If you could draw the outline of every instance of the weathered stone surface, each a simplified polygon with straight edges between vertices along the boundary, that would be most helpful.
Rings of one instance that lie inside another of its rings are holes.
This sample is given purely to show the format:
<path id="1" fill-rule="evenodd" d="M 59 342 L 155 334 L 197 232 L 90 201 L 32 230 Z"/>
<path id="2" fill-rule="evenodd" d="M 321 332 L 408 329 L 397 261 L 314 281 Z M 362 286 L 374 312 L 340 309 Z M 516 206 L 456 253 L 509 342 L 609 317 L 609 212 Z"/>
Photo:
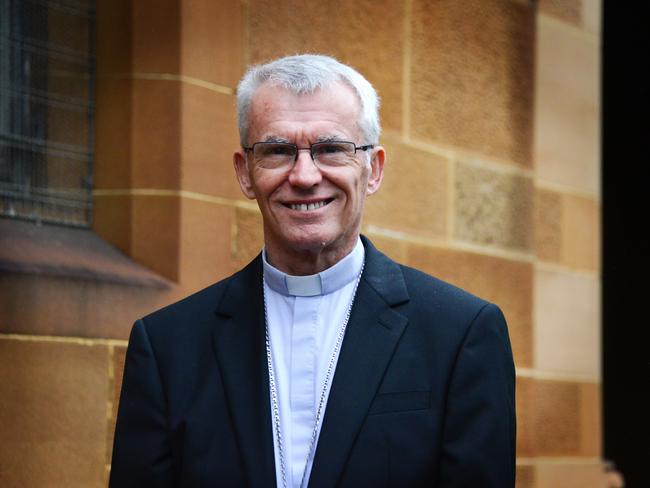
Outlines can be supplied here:
<path id="1" fill-rule="evenodd" d="M 283 0 L 271 2 L 263 0 L 252 0 L 249 7 L 248 42 L 248 54 L 250 62 L 262 62 L 285 55 L 308 52 L 333 55 L 342 61 L 353 66 L 366 76 L 378 91 L 382 99 L 382 113 L 383 127 L 400 131 L 402 127 L 403 48 L 404 44 L 403 22 L 404 16 L 404 3 L 396 0 L 364 0 L 352 2 L 341 0 L 329 0 L 317 2 L 307 2 L 296 0 Z"/>
<path id="2" fill-rule="evenodd" d="M 414 0 L 413 5 L 413 29 L 411 75 L 411 129 L 414 137 L 453 146 L 515 163 L 527 167 L 531 166 L 533 117 L 533 97 L 535 22 L 535 9 L 533 3 L 491 0 L 475 0 L 460 2 L 449 0 L 442 1 Z"/>
<path id="3" fill-rule="evenodd" d="M 455 165 L 454 176 L 455 205 L 454 237 L 462 241 L 506 248 L 519 251 L 527 251 L 532 249 L 533 243 L 532 231 L 533 221 L 534 190 L 531 178 L 519 175 L 499 172 L 470 164 L 460 162 Z"/>
<path id="4" fill-rule="evenodd" d="M 26 341 L 0 338 L 0 429 L 2 436 L 0 447 L 0 485 L 5 486 L 76 486 L 105 487 L 105 459 L 108 380 L 108 353 L 106 345 L 91 345 L 33 340 Z"/>
<path id="5" fill-rule="evenodd" d="M 600 286 L 598 277 L 584 274 L 542 269 L 536 269 L 535 274 L 535 368 L 543 371 L 578 376 L 596 379 L 600 377 Z"/>
<path id="6" fill-rule="evenodd" d="M 535 84 L 535 158 L 536 176 L 541 180 L 596 197 L 600 194 L 600 47 L 597 41 L 576 33 L 541 15 L 538 24 L 537 65 Z"/>
<path id="7" fill-rule="evenodd" d="M 442 239 L 446 237 L 448 189 L 447 184 L 448 162 L 445 158 L 399 143 L 385 143 L 387 154 L 384 179 L 380 191 L 367 199 L 364 222 L 384 228 L 401 231 L 410 234 Z"/>

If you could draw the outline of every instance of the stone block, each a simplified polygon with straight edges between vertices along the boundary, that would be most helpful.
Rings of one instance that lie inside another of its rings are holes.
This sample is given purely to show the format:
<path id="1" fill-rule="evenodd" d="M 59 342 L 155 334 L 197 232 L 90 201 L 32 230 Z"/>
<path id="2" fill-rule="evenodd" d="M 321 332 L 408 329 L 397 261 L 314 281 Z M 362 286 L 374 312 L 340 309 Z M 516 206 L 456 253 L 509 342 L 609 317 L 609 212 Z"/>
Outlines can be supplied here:
<path id="1" fill-rule="evenodd" d="M 62 336 L 126 339 L 133 323 L 136 319 L 182 297 L 176 286 L 165 290 L 143 286 L 126 285 L 74 278 L 23 273 L 5 273 L 0 274 L 0 315 L 3 319 L 0 325 L 0 332 Z"/>
<path id="2" fill-rule="evenodd" d="M 239 138 L 237 128 L 235 100 L 234 96 L 221 94 L 204 88 L 183 83 L 181 89 L 182 102 L 181 127 L 181 159 L 177 162 L 182 165 L 180 170 L 181 180 L 180 185 L 183 189 L 204 194 L 221 196 L 229 198 L 241 198 L 242 194 L 236 178 L 232 160 L 233 154 L 239 147 Z"/>
<path id="3" fill-rule="evenodd" d="M 588 457 L 599 457 L 601 453 L 601 423 L 600 386 L 595 383 L 535 379 L 523 377 L 517 377 L 517 456 L 522 457 L 560 457 L 565 456 Z"/>
<path id="4" fill-rule="evenodd" d="M 413 4 L 411 84 L 411 130 L 413 137 L 452 146 L 526 167 L 531 167 L 533 123 L 533 98 L 535 23 L 535 9 L 533 3 L 492 0 L 473 0 L 464 2 L 415 0 Z"/>
<path id="5" fill-rule="evenodd" d="M 116 247 L 126 255 L 130 255 L 132 231 L 131 223 L 132 213 L 132 200 L 130 195 L 93 195 L 93 211 L 92 228 L 95 233 Z"/>
<path id="6" fill-rule="evenodd" d="M 94 188 L 130 188 L 131 176 L 131 148 L 132 84 L 130 80 L 124 79 L 101 78 L 97 79 L 96 92 L 95 141 L 94 179 L 93 184 Z"/>
<path id="7" fill-rule="evenodd" d="M 234 269 L 239 269 L 248 264 L 261 250 L 264 244 L 264 240 L 263 223 L 261 213 L 256 211 L 237 208 L 235 212 L 235 220 L 233 244 L 232 252 Z"/>
<path id="8" fill-rule="evenodd" d="M 534 336 L 535 352 L 535 368 L 544 371 L 596 379 L 600 378 L 600 284 L 597 276 L 544 269 L 535 269 L 535 332 Z"/>
<path id="9" fill-rule="evenodd" d="M 537 188 L 535 191 L 535 253 L 538 258 L 544 261 L 560 263 L 562 259 L 562 214 L 563 210 L 562 201 L 562 195 L 557 192 Z"/>
<path id="10" fill-rule="evenodd" d="M 535 466 L 529 465 L 517 465 L 516 470 L 516 481 L 515 488 L 537 488 L 535 481 Z"/>
<path id="11" fill-rule="evenodd" d="M 602 2 L 599 0 L 583 0 L 582 5 L 582 10 L 583 28 L 593 34 L 600 36 L 601 31 L 602 13 Z"/>
<path id="12" fill-rule="evenodd" d="M 132 80 L 132 118 L 131 187 L 139 188 L 176 189 L 180 188 L 181 172 L 181 86 L 180 82 L 165 80 Z"/>
<path id="13" fill-rule="evenodd" d="M 132 197 L 132 218 L 130 255 L 134 260 L 160 275 L 174 282 L 178 282 L 180 274 L 180 210 L 181 196 L 153 195 L 137 195 Z"/>
<path id="14" fill-rule="evenodd" d="M 192 0 L 180 2 L 181 15 L 180 19 L 181 25 L 180 40 L 181 74 L 224 86 L 234 88 L 244 71 L 245 6 L 244 2 L 234 2 L 226 0 Z"/>
<path id="15" fill-rule="evenodd" d="M 106 345 L 95 345 L 0 338 L 0 429 L 2 436 L 0 447 L 0 485 L 5 486 L 75 486 L 106 487 L 105 461 L 108 373 L 108 353 Z"/>
<path id="16" fill-rule="evenodd" d="M 490 169 L 462 162 L 455 164 L 454 177 L 454 238 L 462 241 L 522 251 L 532 250 L 533 213 L 534 195 L 532 180 L 525 176 L 494 171 Z"/>
<path id="17" fill-rule="evenodd" d="M 580 269 L 595 271 L 600 268 L 600 205 L 592 198 L 569 194 L 543 189 L 536 189 L 535 243 L 536 255 L 542 260 Z"/>
<path id="18" fill-rule="evenodd" d="M 603 455 L 602 442 L 602 431 L 603 427 L 602 408 L 602 394 L 600 384 L 592 383 L 582 383 L 580 386 L 580 408 L 581 430 L 580 442 L 581 448 L 581 454 L 594 457 L 599 458 Z"/>
<path id="19" fill-rule="evenodd" d="M 532 323 L 533 305 L 533 268 L 531 263 L 518 261 L 461 251 L 408 243 L 407 248 L 407 264 L 462 288 L 500 306 L 508 322 L 509 333 L 512 344 L 516 367 L 531 367 L 533 363 Z"/>
<path id="20" fill-rule="evenodd" d="M 401 131 L 402 125 L 403 54 L 404 46 L 404 3 L 396 0 L 363 0 L 352 2 L 333 0 L 321 2 L 304 2 L 293 0 L 270 2 L 263 0 L 252 0 L 249 9 L 248 40 L 247 48 L 250 61 L 257 63 L 290 54 L 307 52 L 329 54 L 356 68 L 375 86 L 383 101 L 382 117 L 384 128 Z"/>
<path id="21" fill-rule="evenodd" d="M 267 61 L 284 55 L 302 52 L 312 52 L 328 54 L 333 54 L 336 45 L 340 11 L 336 10 L 336 14 L 331 10 L 333 5 L 344 2 L 304 2 L 297 0 L 282 0 L 274 2 L 268 2 L 264 0 L 252 0 L 249 7 L 248 20 L 248 38 L 247 49 L 250 62 L 255 63 Z M 322 21 L 327 18 L 327 22 Z"/>
<path id="22" fill-rule="evenodd" d="M 537 51 L 535 133 L 535 158 L 536 176 L 543 181 L 597 197 L 600 193 L 600 49 L 598 41 L 576 33 L 543 16 L 539 16 Z"/>
<path id="23" fill-rule="evenodd" d="M 131 30 L 131 0 L 96 0 L 96 66 L 98 78 L 110 73 L 126 73 L 131 71 L 131 45 L 132 41 Z"/>
<path id="24" fill-rule="evenodd" d="M 568 266 L 595 271 L 600 268 L 600 244 L 601 240 L 600 229 L 600 207 L 597 201 L 591 198 L 566 194 L 563 198 L 562 227 L 562 263 Z"/>
<path id="25" fill-rule="evenodd" d="M 567 23 L 579 27 L 582 22 L 583 1 L 589 2 L 591 0 L 541 0 L 538 4 L 538 11 L 543 14 L 550 16 Z"/>
<path id="26" fill-rule="evenodd" d="M 581 420 L 580 416 L 581 406 L 580 386 L 572 382 L 544 381 L 536 381 L 534 397 L 534 430 L 535 448 L 538 454 L 549 456 L 567 456 L 579 454 L 581 445 Z"/>
<path id="27" fill-rule="evenodd" d="M 595 439 L 600 438 L 600 402 L 595 400 L 598 393 L 598 386 L 594 384 L 563 381 L 539 380 L 535 382 L 534 398 L 535 402 L 534 423 L 535 449 L 538 456 L 584 456 L 596 457 L 600 455 L 600 441 Z"/>
<path id="28" fill-rule="evenodd" d="M 180 73 L 181 35 L 181 0 L 140 0 L 131 4 L 132 71 L 138 73 L 167 73 L 176 74 Z"/>
<path id="29" fill-rule="evenodd" d="M 448 189 L 447 190 L 448 159 L 402 144 L 386 144 L 387 156 L 384 179 L 380 191 L 367 199 L 364 222 L 373 225 L 410 234 L 442 239 L 446 238 Z"/>
<path id="30" fill-rule="evenodd" d="M 182 200 L 180 234 L 179 280 L 184 294 L 189 294 L 199 290 L 227 276 L 232 272 L 231 243 L 231 231 L 235 218 L 235 212 L 233 207 L 225 206 L 210 202 L 184 198 Z"/>
<path id="31" fill-rule="evenodd" d="M 578 487 L 593 488 L 608 488 L 605 479 L 603 468 L 600 463 L 586 462 L 584 464 L 572 463 L 544 463 L 537 466 L 537 488 L 574 488 Z"/>

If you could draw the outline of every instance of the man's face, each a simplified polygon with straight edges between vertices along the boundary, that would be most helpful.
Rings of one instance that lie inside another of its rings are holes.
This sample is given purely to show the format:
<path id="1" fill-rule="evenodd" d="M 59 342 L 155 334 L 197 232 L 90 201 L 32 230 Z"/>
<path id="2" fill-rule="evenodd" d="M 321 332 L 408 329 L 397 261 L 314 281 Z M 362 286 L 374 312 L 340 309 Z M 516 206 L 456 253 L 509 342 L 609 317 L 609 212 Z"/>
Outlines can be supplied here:
<path id="1" fill-rule="evenodd" d="M 235 170 L 242 190 L 247 197 L 256 199 L 263 216 L 266 247 L 272 257 L 274 252 L 290 256 L 296 252 L 323 253 L 334 256 L 334 262 L 350 252 L 358 237 L 365 198 L 379 189 L 383 173 L 384 151 L 380 146 L 365 152 L 357 151 L 354 164 L 337 167 L 318 168 L 312 160 L 309 151 L 300 151 L 293 167 L 281 170 L 260 168 L 255 165 L 251 155 L 239 150 L 234 156 Z M 248 146 L 261 141 L 289 142 L 306 149 L 311 143 L 327 140 L 350 141 L 359 146 L 367 144 L 358 125 L 360 103 L 351 88 L 339 82 L 327 89 L 304 95 L 296 95 L 283 88 L 266 84 L 259 88 L 252 100 L 249 117 Z"/>

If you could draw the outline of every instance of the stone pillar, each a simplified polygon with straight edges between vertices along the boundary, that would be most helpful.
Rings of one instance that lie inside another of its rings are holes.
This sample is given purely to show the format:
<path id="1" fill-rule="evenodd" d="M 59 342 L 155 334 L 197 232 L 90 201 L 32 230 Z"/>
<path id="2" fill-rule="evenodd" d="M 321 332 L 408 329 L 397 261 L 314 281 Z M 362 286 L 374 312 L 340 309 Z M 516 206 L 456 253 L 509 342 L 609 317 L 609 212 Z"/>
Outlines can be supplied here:
<path id="1" fill-rule="evenodd" d="M 97 7 L 98 40 L 97 113 L 94 230 L 138 262 L 180 285 L 179 296 L 206 286 L 234 270 L 231 245 L 237 208 L 254 208 L 241 194 L 235 180 L 230 157 L 238 145 L 234 97 L 235 86 L 243 71 L 243 7 L 240 2 L 216 1 L 117 1 L 99 0 Z"/>

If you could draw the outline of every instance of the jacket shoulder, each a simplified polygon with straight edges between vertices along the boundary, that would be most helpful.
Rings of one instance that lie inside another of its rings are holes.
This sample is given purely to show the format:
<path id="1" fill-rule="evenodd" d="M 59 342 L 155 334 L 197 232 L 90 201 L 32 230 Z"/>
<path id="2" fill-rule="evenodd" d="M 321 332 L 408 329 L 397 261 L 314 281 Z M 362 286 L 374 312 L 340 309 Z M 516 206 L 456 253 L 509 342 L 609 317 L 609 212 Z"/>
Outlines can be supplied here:
<path id="1" fill-rule="evenodd" d="M 198 314 L 205 313 L 212 313 L 218 304 L 223 293 L 232 277 L 229 277 L 222 280 L 192 294 L 146 315 L 140 319 L 145 323 L 158 326 L 168 322 L 173 322 L 177 323 L 194 317 Z"/>
<path id="2" fill-rule="evenodd" d="M 151 313 L 140 319 L 150 337 L 168 338 L 166 339 L 179 338 L 189 335 L 201 335 L 200 331 L 211 327 L 214 323 L 216 312 L 225 295 L 230 287 L 242 287 L 242 283 L 246 283 L 257 270 L 257 258 L 240 271 L 184 298 Z"/>
<path id="3" fill-rule="evenodd" d="M 450 283 L 416 269 L 398 263 L 401 270 L 411 297 L 415 299 L 422 298 L 434 299 L 454 305 L 460 305 L 481 308 L 490 302 L 470 292 Z"/>

